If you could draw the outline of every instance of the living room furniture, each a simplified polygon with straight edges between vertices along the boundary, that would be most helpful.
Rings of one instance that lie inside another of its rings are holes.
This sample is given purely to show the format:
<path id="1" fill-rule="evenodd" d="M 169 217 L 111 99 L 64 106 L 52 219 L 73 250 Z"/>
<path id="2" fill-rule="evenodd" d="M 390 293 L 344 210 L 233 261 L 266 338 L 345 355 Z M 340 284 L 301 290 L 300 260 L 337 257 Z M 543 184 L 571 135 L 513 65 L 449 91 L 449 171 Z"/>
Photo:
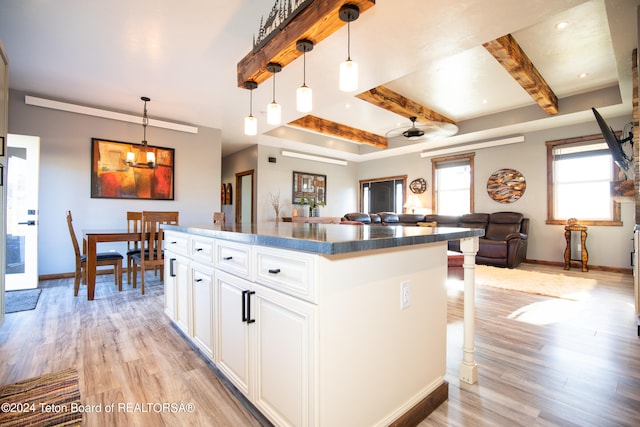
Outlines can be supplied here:
<path id="1" fill-rule="evenodd" d="M 572 218 L 567 221 L 567 225 L 565 227 L 565 233 L 566 247 L 564 253 L 564 269 L 569 270 L 572 262 L 580 262 L 583 273 L 588 271 L 588 253 L 586 247 L 587 231 L 587 227 L 579 224 L 576 219 Z M 576 250 L 580 252 L 580 257 L 575 259 L 572 249 L 574 241 L 579 239 L 579 243 Z"/>
<path id="2" fill-rule="evenodd" d="M 476 263 L 504 267 L 513 268 L 520 264 L 526 257 L 528 236 L 529 220 L 520 213 L 514 212 L 472 213 L 459 216 L 431 214 L 399 214 L 391 212 L 381 212 L 374 214 L 356 212 L 343 215 L 343 219 L 347 221 L 358 221 L 371 225 L 389 225 L 416 226 L 420 223 L 437 223 L 437 227 L 448 227 L 481 228 L 485 230 L 485 235 L 479 239 L 479 248 L 476 258 Z M 452 240 L 447 243 L 450 251 L 461 252 L 459 241 Z"/>

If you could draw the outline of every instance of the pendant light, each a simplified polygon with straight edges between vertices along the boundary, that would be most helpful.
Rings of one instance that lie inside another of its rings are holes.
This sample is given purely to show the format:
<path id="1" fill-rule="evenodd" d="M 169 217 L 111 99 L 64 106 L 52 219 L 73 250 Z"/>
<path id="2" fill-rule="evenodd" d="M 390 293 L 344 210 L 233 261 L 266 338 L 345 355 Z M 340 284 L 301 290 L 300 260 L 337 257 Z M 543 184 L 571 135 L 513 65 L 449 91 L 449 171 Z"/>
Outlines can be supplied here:
<path id="1" fill-rule="evenodd" d="M 347 60 L 340 64 L 339 87 L 341 91 L 350 92 L 357 90 L 358 86 L 358 64 L 350 58 L 350 23 L 359 17 L 359 7 L 354 4 L 344 4 L 339 11 L 339 17 L 342 21 L 347 22 L 348 30 L 348 55 Z"/>
<path id="2" fill-rule="evenodd" d="M 254 81 L 246 81 L 243 85 L 246 90 L 247 88 L 250 92 L 250 111 L 249 116 L 245 117 L 244 124 L 244 131 L 245 135 L 255 136 L 257 133 L 257 120 L 252 114 L 252 94 L 253 90 L 257 88 L 258 84 Z"/>
<path id="3" fill-rule="evenodd" d="M 147 104 L 150 100 L 150 98 L 144 96 L 140 99 L 144 101 L 143 118 L 142 124 L 143 126 L 143 135 L 142 146 L 138 154 L 138 156 L 145 160 L 141 162 L 136 161 L 136 154 L 132 151 L 127 153 L 125 162 L 129 167 L 146 168 L 152 169 L 156 167 L 155 153 L 149 150 L 146 138 L 146 130 L 149 120 L 147 110 Z"/>
<path id="4" fill-rule="evenodd" d="M 279 63 L 269 62 L 266 67 L 267 71 L 273 73 L 273 100 L 267 107 L 267 123 L 273 125 L 279 125 L 281 122 L 281 106 L 276 102 L 275 97 L 275 75 L 282 70 L 282 66 Z"/>
<path id="5" fill-rule="evenodd" d="M 307 39 L 302 39 L 297 41 L 296 46 L 297 50 L 303 53 L 303 85 L 297 89 L 296 96 L 297 111 L 305 113 L 312 111 L 312 89 L 306 85 L 306 53 L 312 50 L 314 46 L 313 42 Z"/>

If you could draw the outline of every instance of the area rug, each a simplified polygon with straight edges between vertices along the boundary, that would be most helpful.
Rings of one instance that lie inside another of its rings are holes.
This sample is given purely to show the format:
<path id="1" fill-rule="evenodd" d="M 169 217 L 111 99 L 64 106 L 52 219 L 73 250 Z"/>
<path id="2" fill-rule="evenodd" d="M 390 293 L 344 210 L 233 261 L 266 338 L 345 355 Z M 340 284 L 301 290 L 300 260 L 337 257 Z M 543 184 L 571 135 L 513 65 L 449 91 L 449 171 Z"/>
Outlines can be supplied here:
<path id="1" fill-rule="evenodd" d="M 72 410 L 81 406 L 78 376 L 76 369 L 70 368 L 59 372 L 49 374 L 0 387 L 0 426 L 6 427 L 23 426 L 80 426 L 82 419 L 82 412 Z"/>
<path id="2" fill-rule="evenodd" d="M 512 269 L 481 265 L 477 265 L 475 276 L 476 284 L 511 290 L 573 300 L 580 300 L 586 298 L 591 290 L 595 287 L 597 280 L 570 276 L 561 273 L 553 274 L 524 270 L 516 268 Z"/>
<path id="3" fill-rule="evenodd" d="M 42 289 L 29 289 L 25 290 L 5 291 L 5 313 L 11 313 L 23 311 L 32 310 L 36 308 Z"/>

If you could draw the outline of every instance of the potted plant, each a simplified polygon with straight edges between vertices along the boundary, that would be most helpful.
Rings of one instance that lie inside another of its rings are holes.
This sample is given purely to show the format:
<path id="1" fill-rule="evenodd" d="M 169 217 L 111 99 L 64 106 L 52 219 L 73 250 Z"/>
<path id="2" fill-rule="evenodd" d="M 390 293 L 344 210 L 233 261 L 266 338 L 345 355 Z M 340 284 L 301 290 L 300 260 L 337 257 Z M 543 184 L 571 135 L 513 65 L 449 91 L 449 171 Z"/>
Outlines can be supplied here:
<path id="1" fill-rule="evenodd" d="M 309 209 L 307 205 L 310 203 L 306 197 L 301 197 L 300 201 L 301 209 L 301 214 L 300 216 L 304 217 L 308 217 L 309 215 Z"/>

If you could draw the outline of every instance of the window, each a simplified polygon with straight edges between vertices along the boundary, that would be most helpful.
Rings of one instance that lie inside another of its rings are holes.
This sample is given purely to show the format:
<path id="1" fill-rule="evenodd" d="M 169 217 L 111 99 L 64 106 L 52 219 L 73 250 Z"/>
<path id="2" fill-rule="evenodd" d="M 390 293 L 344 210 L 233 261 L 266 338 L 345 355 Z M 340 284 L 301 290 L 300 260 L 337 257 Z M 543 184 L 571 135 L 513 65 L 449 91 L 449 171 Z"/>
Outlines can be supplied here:
<path id="1" fill-rule="evenodd" d="M 474 206 L 473 177 L 473 162 L 475 154 L 471 153 L 462 155 L 432 159 L 432 179 L 433 185 L 432 204 L 434 213 L 445 215 L 461 215 L 467 213 L 473 212 Z"/>
<path id="2" fill-rule="evenodd" d="M 377 179 L 360 181 L 361 191 L 361 211 L 367 213 L 390 212 L 402 213 L 405 197 L 406 176 L 400 176 L 398 177 L 381 178 Z"/>
<path id="3" fill-rule="evenodd" d="M 614 164 L 607 145 L 600 134 L 547 142 L 548 196 L 548 207 L 547 224 L 565 224 L 568 218 L 577 218 L 582 225 L 621 225 L 620 216 L 620 204 L 614 201 L 611 195 L 611 183 L 618 172 L 618 168 Z"/>

